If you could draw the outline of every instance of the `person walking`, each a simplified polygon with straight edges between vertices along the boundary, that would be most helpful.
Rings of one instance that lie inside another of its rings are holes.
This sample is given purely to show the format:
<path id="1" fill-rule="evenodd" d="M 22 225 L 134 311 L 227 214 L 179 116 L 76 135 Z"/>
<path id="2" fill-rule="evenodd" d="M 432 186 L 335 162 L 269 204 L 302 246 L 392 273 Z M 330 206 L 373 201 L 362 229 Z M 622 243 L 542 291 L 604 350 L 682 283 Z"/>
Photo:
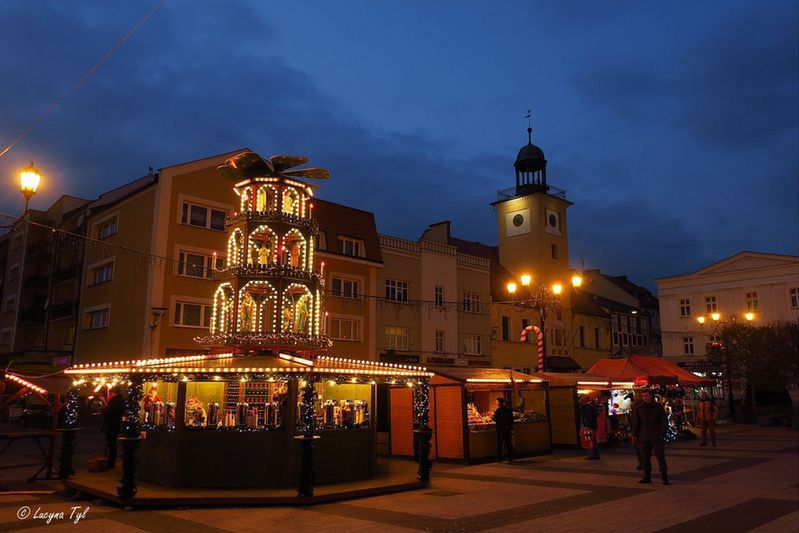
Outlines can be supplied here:
<path id="1" fill-rule="evenodd" d="M 499 397 L 495 399 L 497 407 L 493 415 L 493 419 L 496 425 L 497 445 L 497 462 L 502 462 L 503 453 L 503 445 L 507 452 L 507 459 L 510 463 L 513 458 L 513 443 L 512 443 L 514 419 L 512 410 L 505 405 L 506 402 L 504 397 Z"/>
<path id="2" fill-rule="evenodd" d="M 702 440 L 699 446 L 707 446 L 708 431 L 710 434 L 712 446 L 716 448 L 716 443 L 715 424 L 719 414 L 719 410 L 714 400 L 710 398 L 707 391 L 703 390 L 700 394 L 700 398 L 698 402 L 696 419 L 701 425 Z"/>
<path id="3" fill-rule="evenodd" d="M 633 437 L 640 448 L 644 472 L 644 476 L 638 483 L 651 483 L 651 460 L 653 451 L 657 459 L 664 486 L 670 484 L 667 473 L 667 465 L 665 457 L 664 440 L 666 430 L 667 418 L 662 405 L 653 401 L 652 392 L 648 389 L 642 389 L 641 394 L 641 400 L 637 402 L 632 412 L 632 421 Z"/>
<path id="4" fill-rule="evenodd" d="M 583 427 L 590 429 L 593 433 L 592 445 L 588 452 L 587 460 L 596 460 L 600 459 L 597 440 L 598 418 L 598 412 L 596 407 L 592 398 L 588 396 L 583 396 L 581 399 L 581 423 Z"/>
<path id="5" fill-rule="evenodd" d="M 119 436 L 124 407 L 124 400 L 121 387 L 117 385 L 113 387 L 110 392 L 114 395 L 109 400 L 103 415 L 101 431 L 106 434 L 106 458 L 107 456 L 106 468 L 110 470 L 115 468 L 117 453 L 117 440 Z"/>

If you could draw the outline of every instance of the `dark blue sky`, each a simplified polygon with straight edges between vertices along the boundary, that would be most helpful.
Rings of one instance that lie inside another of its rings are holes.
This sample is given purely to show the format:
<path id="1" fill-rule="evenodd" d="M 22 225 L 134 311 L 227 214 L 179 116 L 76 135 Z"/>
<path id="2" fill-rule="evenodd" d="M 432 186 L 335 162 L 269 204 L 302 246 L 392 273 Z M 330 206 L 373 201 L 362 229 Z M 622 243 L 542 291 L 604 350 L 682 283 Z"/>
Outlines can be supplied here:
<path id="1" fill-rule="evenodd" d="M 496 217 L 489 205 L 498 189 L 513 185 L 513 159 L 526 138 L 524 114 L 532 105 L 534 140 L 547 153 L 549 182 L 568 191 L 571 263 L 623 275 L 652 287 L 652 278 L 686 272 L 742 250 L 797 253 L 799 207 L 797 9 L 795 2 L 585 2 L 571 8 L 564 2 L 397 1 L 319 2 L 254 2 L 170 0 L 84 85 L 11 152 L 0 159 L 0 210 L 17 213 L 23 203 L 16 189 L 16 170 L 33 159 L 47 177 L 43 189 L 31 204 L 41 209 L 63 193 L 90 197 L 145 174 L 148 165 L 158 168 L 246 146 L 265 154 L 300 153 L 333 172 L 319 196 L 375 212 L 380 232 L 417 239 L 428 223 L 451 218 L 458 237 L 496 243 Z M 31 2 L 19 0 L 4 3 L 0 26 L 3 78 L 0 88 L 0 144 L 7 145 L 93 64 L 156 2 Z"/>

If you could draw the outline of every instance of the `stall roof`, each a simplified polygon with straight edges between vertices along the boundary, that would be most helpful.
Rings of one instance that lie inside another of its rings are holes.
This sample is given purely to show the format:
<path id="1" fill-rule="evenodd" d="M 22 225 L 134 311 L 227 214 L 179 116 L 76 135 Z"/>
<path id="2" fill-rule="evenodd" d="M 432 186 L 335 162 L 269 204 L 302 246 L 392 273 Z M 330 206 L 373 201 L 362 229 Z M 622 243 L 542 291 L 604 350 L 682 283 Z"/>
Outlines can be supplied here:
<path id="1" fill-rule="evenodd" d="M 238 356 L 231 354 L 195 354 L 178 357 L 119 361 L 115 362 L 91 363 L 76 365 L 65 370 L 66 374 L 78 376 L 98 376 L 149 374 L 208 374 L 233 377 L 237 374 L 260 373 L 264 374 L 277 373 L 281 374 L 292 373 L 301 374 L 311 372 L 329 375 L 345 375 L 358 374 L 374 376 L 427 377 L 432 375 L 424 367 L 322 356 L 310 359 L 284 354 L 277 356 L 268 355 Z"/>
<path id="2" fill-rule="evenodd" d="M 5 372 L 4 379 L 8 382 L 13 383 L 17 386 L 23 388 L 28 388 L 42 394 L 65 394 L 69 387 L 69 381 L 63 376 L 56 375 L 38 376 L 21 375 L 13 372 Z"/>
<path id="3" fill-rule="evenodd" d="M 683 386 L 694 387 L 711 386 L 715 384 L 715 380 L 700 377 L 679 367 L 672 362 L 665 359 L 635 355 L 631 355 L 628 359 L 600 359 L 586 372 L 598 375 L 611 380 L 615 383 L 632 383 L 644 376 L 650 383 L 659 382 L 676 382 Z"/>
<path id="4" fill-rule="evenodd" d="M 506 369 L 491 368 L 457 367 L 438 367 L 429 369 L 437 376 L 454 381 L 464 383 L 509 383 L 513 381 L 521 383 L 539 383 L 545 381 L 542 378 Z"/>
<path id="5" fill-rule="evenodd" d="M 610 380 L 605 377 L 591 374 L 577 373 L 538 372 L 532 374 L 547 381 L 550 386 L 579 386 L 580 388 L 609 389 L 611 385 Z"/>

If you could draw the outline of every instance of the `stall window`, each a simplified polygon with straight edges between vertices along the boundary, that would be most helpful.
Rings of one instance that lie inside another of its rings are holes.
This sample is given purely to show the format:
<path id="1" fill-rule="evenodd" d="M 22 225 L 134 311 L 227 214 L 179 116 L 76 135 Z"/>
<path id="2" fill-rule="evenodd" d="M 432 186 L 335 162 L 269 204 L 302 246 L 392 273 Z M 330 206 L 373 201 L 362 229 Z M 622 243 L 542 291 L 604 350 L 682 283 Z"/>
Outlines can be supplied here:
<path id="1" fill-rule="evenodd" d="M 320 429 L 348 429 L 368 427 L 370 422 L 369 417 L 369 403 L 371 399 L 371 385 L 366 384 L 338 383 L 334 381 L 316 383 L 317 395 L 317 404 L 315 408 L 320 415 L 319 425 Z"/>

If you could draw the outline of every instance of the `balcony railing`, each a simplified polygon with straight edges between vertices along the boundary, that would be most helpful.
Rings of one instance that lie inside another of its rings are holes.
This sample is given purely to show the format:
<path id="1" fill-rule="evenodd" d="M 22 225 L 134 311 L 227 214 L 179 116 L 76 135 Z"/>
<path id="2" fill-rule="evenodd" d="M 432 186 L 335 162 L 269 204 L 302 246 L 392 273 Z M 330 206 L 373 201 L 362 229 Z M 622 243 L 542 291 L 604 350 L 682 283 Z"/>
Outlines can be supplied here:
<path id="1" fill-rule="evenodd" d="M 250 265 L 245 267 L 233 266 L 235 267 L 226 267 L 213 272 L 214 279 L 219 280 L 225 280 L 234 277 L 283 277 L 303 281 L 314 281 L 323 285 L 323 278 L 319 272 L 311 272 L 290 266 L 278 265 Z"/>
<path id="2" fill-rule="evenodd" d="M 566 198 L 566 191 L 552 185 L 541 186 L 535 185 L 521 185 L 521 186 L 504 189 L 497 191 L 497 201 L 505 201 L 517 197 L 526 195 L 532 192 L 541 191 L 552 196 L 564 199 Z"/>
<path id="3" fill-rule="evenodd" d="M 291 213 L 287 213 L 280 211 L 275 211 L 249 211 L 237 214 L 236 216 L 226 218 L 224 223 L 228 226 L 243 221 L 268 222 L 275 222 L 275 221 L 295 224 L 308 227 L 314 232 L 318 230 L 318 222 L 314 219 L 310 218 L 300 217 Z"/>

